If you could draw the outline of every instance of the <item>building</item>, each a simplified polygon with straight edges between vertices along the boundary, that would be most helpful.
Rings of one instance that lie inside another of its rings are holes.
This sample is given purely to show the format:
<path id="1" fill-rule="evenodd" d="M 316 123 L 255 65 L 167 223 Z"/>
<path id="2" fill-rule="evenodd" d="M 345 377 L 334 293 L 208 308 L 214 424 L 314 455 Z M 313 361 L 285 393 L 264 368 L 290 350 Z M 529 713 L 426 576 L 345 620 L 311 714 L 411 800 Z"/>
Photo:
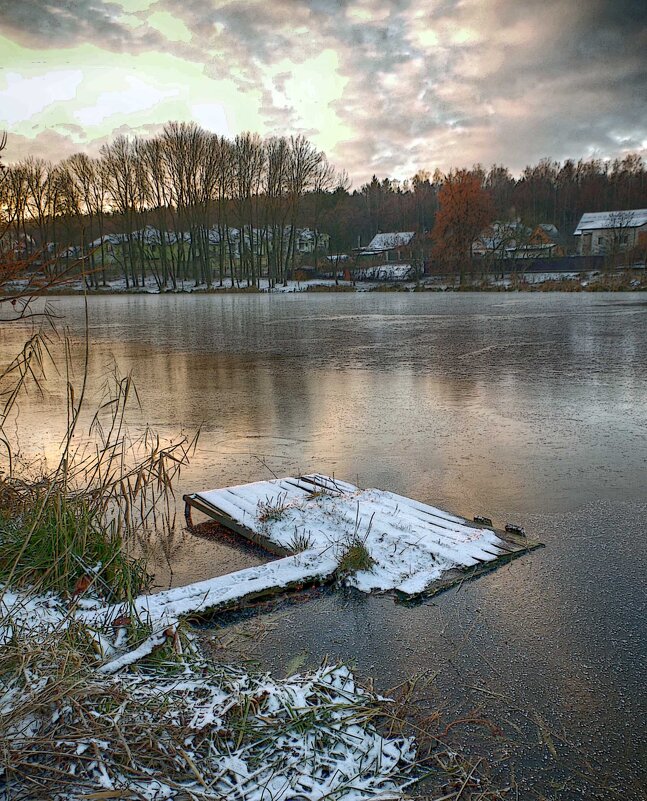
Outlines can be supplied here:
<path id="1" fill-rule="evenodd" d="M 578 254 L 583 255 L 611 255 L 628 251 L 643 244 L 647 247 L 647 209 L 584 213 L 574 233 L 578 243 Z"/>
<path id="2" fill-rule="evenodd" d="M 327 234 L 312 230 L 308 228 L 303 229 L 297 229 L 296 251 L 301 254 L 311 254 L 316 250 L 320 252 L 328 252 L 331 237 Z"/>
<path id="3" fill-rule="evenodd" d="M 529 228 L 518 219 L 509 221 L 496 221 L 487 227 L 473 244 L 472 252 L 474 256 L 499 260 L 510 259 L 527 259 L 550 258 L 565 256 L 567 252 L 566 242 L 554 224 L 546 223 L 539 224 L 533 229 Z"/>
<path id="4" fill-rule="evenodd" d="M 529 237 L 524 249 L 527 252 L 522 256 L 526 258 L 547 257 L 549 258 L 560 257 L 567 255 L 567 244 L 565 239 L 555 225 L 547 223 L 541 223 L 535 227 Z"/>
<path id="5" fill-rule="evenodd" d="M 410 231 L 408 232 L 398 232 L 380 233 L 376 234 L 367 246 L 355 249 L 355 255 L 361 257 L 371 257 L 375 260 L 387 262 L 401 262 L 410 261 L 413 257 L 413 248 L 415 237 L 415 232 Z"/>
<path id="6" fill-rule="evenodd" d="M 472 244 L 472 256 L 494 258 L 498 259 L 515 258 L 517 252 L 528 240 L 531 230 L 522 224 L 520 220 L 495 221 L 487 227 Z"/>

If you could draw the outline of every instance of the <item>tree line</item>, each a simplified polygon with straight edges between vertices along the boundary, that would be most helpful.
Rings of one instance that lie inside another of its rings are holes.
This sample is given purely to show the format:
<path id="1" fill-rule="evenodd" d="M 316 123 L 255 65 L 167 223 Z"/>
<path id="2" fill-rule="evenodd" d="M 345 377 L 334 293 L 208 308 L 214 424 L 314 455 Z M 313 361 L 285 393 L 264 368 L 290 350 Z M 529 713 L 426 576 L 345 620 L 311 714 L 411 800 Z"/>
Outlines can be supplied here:
<path id="1" fill-rule="evenodd" d="M 76 259 L 86 266 L 89 279 L 96 286 L 119 273 L 129 287 L 141 285 L 152 275 L 159 286 L 175 288 L 182 281 L 258 284 L 262 275 L 272 284 L 289 280 L 299 263 L 298 230 L 307 226 L 314 238 L 308 260 L 316 266 L 326 256 L 353 251 L 381 231 L 416 231 L 429 246 L 428 257 L 454 256 L 445 260 L 449 269 L 460 270 L 467 240 L 494 220 L 520 219 L 528 226 L 549 222 L 570 236 L 583 212 L 647 207 L 647 170 L 643 158 L 635 153 L 613 161 L 592 158 L 560 163 L 546 159 L 525 168 L 517 178 L 503 165 L 431 173 L 422 171 L 406 182 L 377 177 L 352 192 L 346 175 L 336 170 L 324 154 L 303 136 L 263 138 L 248 132 L 231 139 L 206 131 L 194 123 L 172 123 L 151 139 L 120 136 L 104 146 L 96 159 L 80 152 L 56 164 L 34 157 L 6 166 L 0 188 L 2 223 L 15 247 L 58 255 L 48 263 L 60 265 Z M 479 212 L 468 226 L 461 210 L 467 204 L 471 209 L 476 199 Z M 466 196 L 457 203 L 459 189 Z"/>
<path id="2" fill-rule="evenodd" d="M 85 262 L 89 279 L 96 285 L 106 281 L 106 272 L 120 272 L 128 286 L 144 285 L 147 276 L 153 274 L 159 286 L 176 288 L 181 280 L 207 284 L 230 277 L 233 282 L 257 283 L 262 273 L 273 282 L 284 281 L 295 268 L 297 224 L 306 218 L 314 234 L 316 251 L 322 195 L 344 185 L 345 177 L 334 169 L 324 154 L 303 136 L 263 139 L 255 133 L 244 133 L 230 140 L 207 131 L 192 123 L 168 123 L 160 135 L 148 139 L 120 136 L 102 147 L 98 158 L 80 152 L 56 164 L 33 157 L 6 167 L 0 189 L 3 214 L 9 236 L 4 238 L 14 246 L 40 253 L 49 264 L 61 266 L 72 259 Z"/>

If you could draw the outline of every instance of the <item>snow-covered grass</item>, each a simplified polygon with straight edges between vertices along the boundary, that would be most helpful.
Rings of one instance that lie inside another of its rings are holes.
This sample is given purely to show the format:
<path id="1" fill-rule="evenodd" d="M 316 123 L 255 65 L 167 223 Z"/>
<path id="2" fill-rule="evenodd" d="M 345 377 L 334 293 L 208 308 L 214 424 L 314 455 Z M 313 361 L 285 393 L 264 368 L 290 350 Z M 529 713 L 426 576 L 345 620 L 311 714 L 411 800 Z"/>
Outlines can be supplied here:
<path id="1" fill-rule="evenodd" d="M 158 633 L 155 649 L 130 649 L 131 659 L 121 660 L 115 670 L 103 670 L 121 644 L 138 636 L 135 618 L 122 615 L 105 622 L 102 632 L 96 625 L 100 608 L 81 610 L 52 595 L 38 598 L 5 590 L 3 597 L 0 703 L 0 738 L 4 744 L 0 778 L 0 801 L 91 798 L 190 799 L 226 798 L 235 801 L 256 801 L 398 799 L 404 786 L 419 775 L 413 738 L 380 733 L 375 719 L 388 714 L 388 701 L 359 687 L 345 666 L 327 666 L 282 680 L 239 667 L 210 664 L 199 655 L 192 639 L 177 624 Z M 78 611 L 85 611 L 95 625 L 85 623 Z"/>
<path id="2" fill-rule="evenodd" d="M 345 666 L 332 666 L 282 680 L 231 666 L 217 666 L 195 659 L 147 672 L 108 676 L 80 670 L 72 678 L 30 661 L 22 676 L 16 673 L 0 694 L 0 717 L 5 745 L 4 768 L 0 768 L 0 800 L 18 799 L 137 798 L 148 800 L 225 798 L 234 801 L 273 801 L 333 799 L 349 801 L 372 798 L 400 798 L 399 788 L 414 776 L 415 748 L 411 738 L 382 736 L 372 721 L 384 704 L 379 698 L 363 691 Z"/>

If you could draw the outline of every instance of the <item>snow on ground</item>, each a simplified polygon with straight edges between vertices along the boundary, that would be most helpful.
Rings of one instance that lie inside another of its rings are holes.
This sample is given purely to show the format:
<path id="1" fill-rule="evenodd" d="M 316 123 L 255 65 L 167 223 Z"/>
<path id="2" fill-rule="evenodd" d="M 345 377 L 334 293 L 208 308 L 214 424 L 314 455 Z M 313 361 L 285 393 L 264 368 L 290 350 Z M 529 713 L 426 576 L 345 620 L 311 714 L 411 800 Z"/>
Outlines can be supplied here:
<path id="1" fill-rule="evenodd" d="M 74 801 L 80 797 L 136 797 L 149 801 L 176 798 L 226 798 L 235 801 L 350 801 L 402 799 L 404 787 L 416 776 L 414 739 L 382 736 L 371 721 L 380 699 L 360 689 L 345 666 L 324 666 L 316 671 L 279 680 L 234 666 L 210 665 L 189 650 L 186 658 L 176 629 L 182 615 L 223 605 L 264 589 L 328 577 L 338 565 L 333 549 L 316 547 L 283 559 L 213 579 L 139 598 L 127 605 L 103 605 L 96 599 L 64 600 L 52 595 L 32 596 L 0 587 L 0 646 L 18 648 L 21 655 L 33 652 L 39 656 L 0 685 L 0 736 L 8 743 L 0 770 L 0 801 L 16 799 L 25 779 L 37 776 L 59 801 Z M 94 642 L 97 661 L 83 678 L 75 680 L 75 698 L 82 681 L 81 703 L 70 703 L 48 666 L 62 640 L 61 660 L 68 642 L 80 633 Z M 142 663 L 147 656 L 169 644 L 178 655 L 178 663 Z M 131 624 L 147 625 L 150 635 L 130 644 Z M 13 777 L 3 775 L 7 765 L 19 765 Z"/>
<path id="2" fill-rule="evenodd" d="M 147 276 L 144 286 L 133 286 L 130 281 L 127 288 L 125 278 L 111 279 L 104 285 L 94 288 L 90 291 L 101 293 L 123 293 L 127 292 L 156 294 L 170 292 L 191 293 L 227 291 L 233 289 L 244 290 L 248 288 L 246 281 L 242 281 L 238 284 L 229 278 L 224 278 L 222 286 L 217 280 L 208 285 L 204 283 L 196 285 L 194 280 L 178 280 L 175 289 L 170 283 L 160 289 L 159 285 L 153 276 Z M 350 287 L 354 285 L 349 281 L 322 278 L 308 279 L 302 281 L 292 280 L 282 283 L 277 283 L 271 288 L 268 278 L 260 278 L 258 282 L 258 291 L 275 293 L 279 294 L 306 291 L 310 288 L 340 286 Z M 87 288 L 82 280 L 69 280 L 61 283 L 57 289 L 67 292 L 82 292 Z M 25 285 L 14 282 L 16 286 L 11 285 L 11 289 L 17 291 Z"/>
<path id="3" fill-rule="evenodd" d="M 138 798 L 146 800 L 226 798 L 235 801 L 321 801 L 325 798 L 347 801 L 402 798 L 401 789 L 415 773 L 415 744 L 412 738 L 382 736 L 370 720 L 380 699 L 357 686 L 351 673 L 345 666 L 324 666 L 315 671 L 278 681 L 269 674 L 254 674 L 241 667 L 209 664 L 197 657 L 173 664 L 112 676 L 99 672 L 80 673 L 70 689 L 70 701 L 55 672 L 48 668 L 47 654 L 56 651 L 56 642 L 50 638 L 39 663 L 32 659 L 25 668 L 5 677 L 0 689 L 0 734 L 5 744 L 0 773 L 0 801 L 32 797 L 22 792 L 34 781 L 59 801 L 75 801 L 79 798 Z M 29 648 L 28 641 L 22 641 L 23 654 Z M 43 649 L 36 640 L 35 653 Z"/>
<path id="4" fill-rule="evenodd" d="M 529 272 L 522 275 L 523 279 L 526 283 L 533 284 L 537 284 L 552 281 L 568 281 L 588 278 L 588 274 L 584 274 L 573 272 L 569 273 L 563 272 L 543 272 L 533 273 Z"/>
<path id="5" fill-rule="evenodd" d="M 350 584 L 365 592 L 395 590 L 408 594 L 419 594 L 451 568 L 465 568 L 496 559 L 506 552 L 493 530 L 478 528 L 463 519 L 438 509 L 377 488 L 362 490 L 351 484 L 319 475 L 296 478 L 277 479 L 198 493 L 198 497 L 257 534 L 261 534 L 274 543 L 290 550 L 306 546 L 309 554 L 319 553 L 322 560 L 339 559 L 347 547 L 356 542 L 363 543 L 374 562 L 372 569 L 359 571 L 347 579 Z"/>
<path id="6" fill-rule="evenodd" d="M 357 279 L 362 280 L 393 281 L 401 281 L 409 279 L 414 276 L 414 269 L 411 264 L 405 263 L 386 263 L 379 265 L 360 269 L 357 273 Z"/>

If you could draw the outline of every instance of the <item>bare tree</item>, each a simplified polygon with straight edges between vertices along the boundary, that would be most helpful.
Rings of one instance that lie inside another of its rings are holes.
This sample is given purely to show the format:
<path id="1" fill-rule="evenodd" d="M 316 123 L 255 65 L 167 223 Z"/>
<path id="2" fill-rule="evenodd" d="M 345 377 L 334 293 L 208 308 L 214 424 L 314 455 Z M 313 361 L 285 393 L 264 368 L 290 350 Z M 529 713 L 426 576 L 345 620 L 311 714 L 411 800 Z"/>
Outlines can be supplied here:
<path id="1" fill-rule="evenodd" d="M 109 206 L 121 216 L 125 235 L 121 242 L 121 251 L 126 289 L 131 284 L 135 287 L 138 283 L 134 235 L 138 202 L 142 193 L 139 183 L 140 172 L 138 168 L 137 147 L 134 141 L 122 135 L 116 138 L 113 142 L 102 147 L 101 152 L 104 164 L 108 191 Z"/>
<path id="2" fill-rule="evenodd" d="M 260 276 L 260 256 L 258 228 L 259 220 L 259 196 L 265 165 L 265 151 L 261 138 L 256 134 L 246 133 L 236 137 L 234 141 L 234 170 L 233 179 L 234 199 L 240 228 L 238 246 L 240 266 L 249 286 L 256 285 Z"/>

